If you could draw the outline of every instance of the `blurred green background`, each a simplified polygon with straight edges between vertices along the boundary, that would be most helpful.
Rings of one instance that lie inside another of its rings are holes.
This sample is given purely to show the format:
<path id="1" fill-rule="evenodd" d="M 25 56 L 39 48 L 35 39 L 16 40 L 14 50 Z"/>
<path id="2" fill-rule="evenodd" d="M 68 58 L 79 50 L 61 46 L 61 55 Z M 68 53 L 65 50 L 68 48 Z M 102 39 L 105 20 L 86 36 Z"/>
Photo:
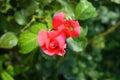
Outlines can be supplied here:
<path id="1" fill-rule="evenodd" d="M 120 80 L 120 0 L 65 0 L 0 0 L 0 80 Z M 51 30 L 52 28 L 51 24 L 52 20 L 54 14 L 61 11 L 66 12 L 67 19 L 71 18 L 74 20 L 78 20 L 81 26 L 81 35 L 76 38 L 69 38 L 67 41 L 66 55 L 64 57 L 56 56 L 51 57 L 44 54 L 40 48 L 37 43 L 37 35 L 38 31 L 42 29 Z"/>

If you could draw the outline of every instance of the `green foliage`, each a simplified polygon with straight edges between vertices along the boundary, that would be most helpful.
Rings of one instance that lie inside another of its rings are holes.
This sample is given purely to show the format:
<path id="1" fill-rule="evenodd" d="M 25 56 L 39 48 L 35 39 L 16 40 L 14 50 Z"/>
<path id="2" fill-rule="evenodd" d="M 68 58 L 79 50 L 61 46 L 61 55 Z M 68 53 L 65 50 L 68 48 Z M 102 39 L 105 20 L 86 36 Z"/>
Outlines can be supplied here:
<path id="1" fill-rule="evenodd" d="M 79 52 L 84 51 L 85 47 L 86 47 L 88 42 L 86 38 L 86 37 L 88 30 L 87 26 L 85 24 L 81 24 L 82 26 L 80 28 L 80 32 L 81 32 L 79 36 L 76 38 L 71 38 L 71 37 L 67 39 L 67 43 L 69 48 L 74 51 L 77 52 Z M 84 27 L 83 28 L 83 26 L 84 26 Z"/>
<path id="2" fill-rule="evenodd" d="M 110 0 L 113 2 L 117 4 L 120 4 L 120 0 Z"/>
<path id="3" fill-rule="evenodd" d="M 83 28 L 83 26 L 79 27 L 82 29 L 80 29 L 81 31 L 80 36 L 77 36 L 79 37 L 74 39 L 78 39 L 81 40 L 85 39 L 86 36 L 88 31 L 88 28 L 85 24 Z"/>
<path id="4" fill-rule="evenodd" d="M 15 34 L 11 32 L 9 32 L 5 33 L 5 34 L 1 36 L 0 41 L 0 48 L 8 48 L 6 49 L 12 48 L 17 45 L 18 40 Z"/>
<path id="5" fill-rule="evenodd" d="M 32 25 L 30 29 L 31 31 L 32 32 L 36 34 L 37 35 L 40 30 L 47 30 L 47 29 L 46 25 L 41 23 L 37 23 L 37 24 Z"/>
<path id="6" fill-rule="evenodd" d="M 87 44 L 87 40 L 85 39 L 80 41 L 78 38 L 79 41 L 77 41 L 71 38 L 68 38 L 67 40 L 68 46 L 70 49 L 76 52 L 80 52 L 83 51 Z"/>
<path id="7" fill-rule="evenodd" d="M 3 67 L 2 66 L 4 61 L 10 57 L 7 55 L 3 55 L 1 56 L 0 57 L 0 71 L 2 71 Z"/>
<path id="8" fill-rule="evenodd" d="M 15 16 L 15 21 L 20 25 L 25 25 L 27 23 L 26 20 L 25 16 L 23 16 L 21 12 L 19 12 L 19 11 L 15 13 L 14 18 Z"/>
<path id="9" fill-rule="evenodd" d="M 12 75 L 9 75 L 6 71 L 2 71 L 1 74 L 2 79 L 5 80 L 15 80 L 10 76 Z"/>
<path id="10" fill-rule="evenodd" d="M 77 5 L 75 11 L 76 19 L 83 20 L 85 20 L 92 17 L 95 17 L 97 14 L 96 10 L 92 4 L 86 0 L 81 0 Z"/>
<path id="11" fill-rule="evenodd" d="M 21 53 L 25 54 L 30 52 L 35 49 L 38 45 L 37 40 L 37 35 L 34 34 L 30 32 L 25 32 L 27 33 L 24 33 L 20 36 L 18 44 L 20 48 L 19 52 L 20 50 L 20 54 Z"/>
<path id="12" fill-rule="evenodd" d="M 120 75 L 120 58 L 119 60 L 120 54 L 120 35 L 119 37 L 120 31 L 120 1 L 118 0 L 0 0 L 0 80 L 119 80 L 120 78 L 119 73 Z M 54 14 L 62 11 L 66 13 L 66 19 L 78 20 L 80 24 L 80 28 L 81 32 L 79 36 L 74 38 L 67 38 L 67 44 L 66 53 L 64 57 L 56 56 L 52 57 L 45 54 L 38 45 L 37 37 L 40 30 L 48 30 L 48 31 L 52 30 L 52 19 Z"/>

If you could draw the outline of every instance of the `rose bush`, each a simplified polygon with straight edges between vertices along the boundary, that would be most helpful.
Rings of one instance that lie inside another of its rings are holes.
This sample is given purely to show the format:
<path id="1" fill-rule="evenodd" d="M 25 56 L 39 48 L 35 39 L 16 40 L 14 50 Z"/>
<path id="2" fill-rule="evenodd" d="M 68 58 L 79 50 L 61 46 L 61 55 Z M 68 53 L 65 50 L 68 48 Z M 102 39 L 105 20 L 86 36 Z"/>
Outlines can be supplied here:
<path id="1" fill-rule="evenodd" d="M 0 0 L 0 80 L 120 80 L 120 58 L 119 60 L 120 54 L 120 36 L 116 34 L 120 34 L 120 1 L 118 0 Z M 80 32 L 80 36 L 75 36 Z M 65 57 L 60 57 L 56 55 L 64 56 Z M 74 38 L 70 35 L 75 35 Z M 76 29 L 80 27 L 80 30 Z"/>
<path id="2" fill-rule="evenodd" d="M 55 30 L 56 30 L 60 27 L 62 27 L 59 25 L 63 25 L 64 26 L 63 30 L 65 30 L 63 32 L 67 35 L 65 36 L 72 37 L 77 37 L 80 33 L 80 26 L 78 21 L 70 20 L 64 20 L 66 16 L 64 12 L 60 12 L 60 13 L 55 14 L 53 18 L 52 25 Z"/>
<path id="3" fill-rule="evenodd" d="M 77 37 L 80 33 L 80 28 L 79 23 L 78 21 L 68 20 L 64 21 L 65 16 L 66 16 L 64 12 L 60 12 L 60 13 L 55 14 L 53 18 L 52 25 L 54 30 L 53 30 L 49 32 L 45 31 L 46 30 L 41 30 L 38 35 L 38 43 L 42 48 L 43 52 L 50 56 L 58 55 L 63 56 L 64 56 L 65 52 L 64 48 L 66 48 L 66 42 L 65 44 L 66 40 L 66 37 L 71 37 L 69 36 L 73 37 Z"/>

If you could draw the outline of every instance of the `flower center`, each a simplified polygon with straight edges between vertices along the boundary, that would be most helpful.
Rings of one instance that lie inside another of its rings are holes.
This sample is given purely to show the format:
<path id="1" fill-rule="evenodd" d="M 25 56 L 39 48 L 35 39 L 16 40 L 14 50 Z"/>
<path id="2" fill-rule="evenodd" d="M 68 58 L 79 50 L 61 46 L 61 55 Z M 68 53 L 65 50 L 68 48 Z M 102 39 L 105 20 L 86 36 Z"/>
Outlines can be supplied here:
<path id="1" fill-rule="evenodd" d="M 54 43 L 50 43 L 50 46 L 51 48 L 55 48 L 56 46 Z"/>
<path id="2" fill-rule="evenodd" d="M 66 21 L 65 27 L 69 28 L 70 31 L 73 31 L 74 29 L 70 22 L 71 21 Z"/>
<path id="3" fill-rule="evenodd" d="M 75 29 L 72 27 L 70 27 L 70 31 L 73 31 Z"/>
<path id="4" fill-rule="evenodd" d="M 53 49 L 58 48 L 58 42 L 56 41 L 51 41 L 49 45 L 50 48 Z"/>

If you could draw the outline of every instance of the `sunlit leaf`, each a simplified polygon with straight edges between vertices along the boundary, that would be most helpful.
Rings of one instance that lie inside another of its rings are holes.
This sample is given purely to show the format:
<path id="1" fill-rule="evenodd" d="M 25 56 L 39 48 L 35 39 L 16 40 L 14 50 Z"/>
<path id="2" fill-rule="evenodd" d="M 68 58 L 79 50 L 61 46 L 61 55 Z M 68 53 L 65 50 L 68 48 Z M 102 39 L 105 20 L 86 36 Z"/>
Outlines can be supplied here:
<path id="1" fill-rule="evenodd" d="M 21 15 L 23 14 L 19 11 L 15 13 L 14 17 L 16 22 L 20 25 L 25 25 L 26 23 L 26 19 L 24 15 Z"/>
<path id="2" fill-rule="evenodd" d="M 7 64 L 7 70 L 6 68 L 7 72 L 11 75 L 14 75 L 14 67 L 13 66 L 9 64 L 8 66 Z"/>
<path id="3" fill-rule="evenodd" d="M 120 4 L 120 0 L 110 0 L 113 2 L 117 4 Z"/>
<path id="4" fill-rule="evenodd" d="M 1 74 L 2 80 L 14 80 L 14 78 L 9 74 L 5 71 L 2 71 Z"/>
<path id="5" fill-rule="evenodd" d="M 41 23 L 38 23 L 31 26 L 31 32 L 36 33 L 34 34 L 39 34 L 37 33 L 41 30 L 47 30 L 47 28 L 45 24 Z"/>
<path id="6" fill-rule="evenodd" d="M 19 52 L 25 54 L 29 53 L 30 52 L 35 49 L 38 45 L 37 40 L 37 35 L 34 34 L 30 32 L 27 32 L 25 33 L 20 36 L 18 45 L 20 48 Z"/>
<path id="7" fill-rule="evenodd" d="M 15 34 L 11 32 L 6 32 L 8 33 L 3 34 L 0 39 L 0 48 L 9 48 L 7 49 L 12 48 L 17 45 L 18 40 Z"/>
<path id="8" fill-rule="evenodd" d="M 95 17 L 97 14 L 95 7 L 88 1 L 86 0 L 80 0 L 80 1 L 76 7 L 75 10 L 75 15 L 76 19 L 83 20 L 85 20 L 89 18 Z"/>
<path id="9" fill-rule="evenodd" d="M 77 41 L 72 38 L 68 38 L 67 41 L 68 47 L 72 50 L 76 52 L 80 52 L 83 51 L 86 46 L 87 42 L 87 40 L 85 39 L 81 41 Z"/>

